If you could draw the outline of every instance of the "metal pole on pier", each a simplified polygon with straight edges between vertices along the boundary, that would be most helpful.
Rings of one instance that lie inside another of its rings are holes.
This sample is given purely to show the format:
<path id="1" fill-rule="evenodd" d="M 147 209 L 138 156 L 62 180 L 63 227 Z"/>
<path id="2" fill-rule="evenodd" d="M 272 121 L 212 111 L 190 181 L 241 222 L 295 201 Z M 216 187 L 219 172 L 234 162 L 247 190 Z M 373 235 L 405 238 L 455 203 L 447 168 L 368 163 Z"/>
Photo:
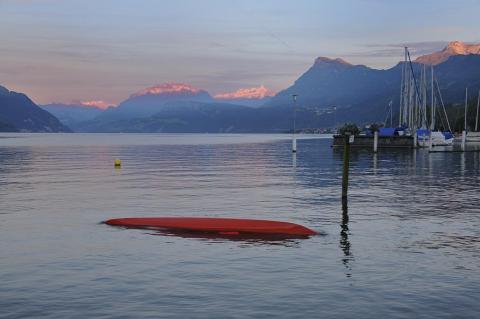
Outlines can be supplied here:
<path id="1" fill-rule="evenodd" d="M 462 142 L 461 146 L 463 151 L 465 150 L 466 137 L 467 129 L 467 119 L 468 97 L 468 88 L 466 88 L 465 93 L 465 102 L 464 121 L 464 129 L 462 132 Z"/>
<path id="2" fill-rule="evenodd" d="M 464 117 L 464 130 L 466 133 L 467 129 L 467 118 L 468 102 L 468 88 L 466 88 L 465 93 L 465 100 Z"/>
<path id="3" fill-rule="evenodd" d="M 337 115 L 336 108 L 337 110 L 336 106 L 333 106 L 334 116 L 334 122 L 333 131 L 335 135 L 336 133 L 336 128 L 337 118 L 336 120 Z"/>
<path id="4" fill-rule="evenodd" d="M 479 115 L 480 99 L 480 89 L 479 91 L 477 101 L 476 119 L 475 124 L 475 132 L 478 132 L 478 121 Z"/>
<path id="5" fill-rule="evenodd" d="M 433 133 L 432 135 L 435 126 L 434 111 L 435 111 L 434 100 L 434 89 L 433 91 L 434 85 L 433 87 L 434 82 L 433 65 L 431 65 L 431 116 L 430 131 L 429 146 L 429 150 L 432 150 L 433 144 Z"/>
<path id="6" fill-rule="evenodd" d="M 297 94 L 293 94 L 292 96 L 293 100 L 293 109 L 294 107 L 293 114 L 293 126 L 292 145 L 292 152 L 295 153 L 296 153 L 297 149 L 296 137 L 295 132 L 296 134 L 296 108 Z"/>
<path id="7" fill-rule="evenodd" d="M 352 133 L 348 132 L 345 132 L 344 137 L 344 145 L 343 160 L 343 164 L 342 185 L 342 200 L 346 200 L 347 198 L 348 188 L 349 172 L 349 168 L 350 146 L 350 138 Z"/>

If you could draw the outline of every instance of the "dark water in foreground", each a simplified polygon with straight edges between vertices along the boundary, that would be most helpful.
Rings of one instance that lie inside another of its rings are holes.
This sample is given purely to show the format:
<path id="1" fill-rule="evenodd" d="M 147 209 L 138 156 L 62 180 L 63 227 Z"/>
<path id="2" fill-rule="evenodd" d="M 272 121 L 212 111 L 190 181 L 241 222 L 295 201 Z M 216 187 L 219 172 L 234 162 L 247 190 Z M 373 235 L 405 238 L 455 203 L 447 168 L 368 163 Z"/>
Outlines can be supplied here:
<path id="1" fill-rule="evenodd" d="M 298 142 L 298 155 L 293 159 L 286 136 L 258 135 L 111 135 L 106 134 L 4 135 L 21 137 L 0 139 L 0 318 L 42 317 L 47 318 L 273 318 L 478 318 L 480 311 L 480 153 L 436 153 L 400 151 L 383 151 L 375 157 L 369 152 L 353 151 L 351 167 L 351 190 L 348 205 L 348 225 L 342 215 L 340 196 L 341 154 L 331 150 L 329 139 L 305 139 Z M 234 241 L 219 239 L 160 236 L 153 231 L 112 228 L 98 222 L 115 217 L 158 215 L 248 217 L 297 222 L 322 233 L 307 240 L 264 241 L 258 240 Z M 119 157 L 123 162 L 122 170 L 113 169 L 113 159 Z"/>

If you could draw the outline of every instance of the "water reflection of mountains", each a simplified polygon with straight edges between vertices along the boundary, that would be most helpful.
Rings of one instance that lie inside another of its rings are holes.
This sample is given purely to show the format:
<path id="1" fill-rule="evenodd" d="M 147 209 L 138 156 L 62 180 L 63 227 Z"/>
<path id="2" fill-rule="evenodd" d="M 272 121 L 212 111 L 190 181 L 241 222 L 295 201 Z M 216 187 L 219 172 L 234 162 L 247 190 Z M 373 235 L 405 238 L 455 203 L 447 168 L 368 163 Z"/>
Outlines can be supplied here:
<path id="1" fill-rule="evenodd" d="M 355 210 L 363 210 L 363 214 L 377 214 L 390 215 L 400 218 L 428 218 L 429 216 L 446 217 L 473 213 L 480 204 L 480 200 L 476 194 L 476 187 L 479 168 L 480 154 L 475 152 L 459 153 L 429 153 L 427 149 L 410 150 L 406 149 L 380 149 L 377 155 L 370 150 L 352 148 L 350 160 L 350 206 Z M 339 168 L 342 164 L 343 149 L 333 149 L 333 155 Z"/>

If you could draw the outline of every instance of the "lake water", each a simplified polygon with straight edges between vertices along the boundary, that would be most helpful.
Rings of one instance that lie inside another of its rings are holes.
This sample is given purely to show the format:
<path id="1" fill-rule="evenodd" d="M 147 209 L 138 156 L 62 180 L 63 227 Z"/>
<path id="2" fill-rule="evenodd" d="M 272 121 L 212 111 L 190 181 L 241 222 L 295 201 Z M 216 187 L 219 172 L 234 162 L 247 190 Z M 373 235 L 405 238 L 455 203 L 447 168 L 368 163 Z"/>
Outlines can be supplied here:
<path id="1" fill-rule="evenodd" d="M 402 318 L 478 318 L 480 313 L 480 153 L 429 153 L 425 151 L 387 150 L 375 156 L 370 151 L 352 151 L 348 212 L 341 206 L 341 152 L 330 149 L 331 140 L 327 137 L 307 138 L 298 141 L 298 154 L 293 158 L 288 135 L 76 134 L 1 134 L 0 139 L 0 318 L 40 317 L 45 318 Z M 215 216 L 271 219 L 298 223 L 316 230 L 321 234 L 310 238 L 279 241 L 223 239 L 165 236 L 153 231 L 115 228 L 100 223 L 106 219 L 129 216 Z M 122 159 L 122 169 L 113 169 L 114 158 Z"/>

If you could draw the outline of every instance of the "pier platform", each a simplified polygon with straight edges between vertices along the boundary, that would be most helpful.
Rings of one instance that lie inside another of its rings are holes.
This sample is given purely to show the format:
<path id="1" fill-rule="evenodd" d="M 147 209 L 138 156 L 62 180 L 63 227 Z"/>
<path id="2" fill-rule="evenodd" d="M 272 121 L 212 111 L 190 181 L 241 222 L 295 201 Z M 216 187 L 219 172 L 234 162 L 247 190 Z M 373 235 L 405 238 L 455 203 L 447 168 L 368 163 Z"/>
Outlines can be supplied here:
<path id="1" fill-rule="evenodd" d="M 378 136 L 378 148 L 413 148 L 413 136 Z M 373 148 L 374 138 L 373 136 L 359 135 L 354 137 L 354 141 L 350 145 L 352 147 L 365 148 Z M 340 135 L 334 135 L 333 138 L 332 147 L 343 147 L 345 142 L 344 136 Z"/>

